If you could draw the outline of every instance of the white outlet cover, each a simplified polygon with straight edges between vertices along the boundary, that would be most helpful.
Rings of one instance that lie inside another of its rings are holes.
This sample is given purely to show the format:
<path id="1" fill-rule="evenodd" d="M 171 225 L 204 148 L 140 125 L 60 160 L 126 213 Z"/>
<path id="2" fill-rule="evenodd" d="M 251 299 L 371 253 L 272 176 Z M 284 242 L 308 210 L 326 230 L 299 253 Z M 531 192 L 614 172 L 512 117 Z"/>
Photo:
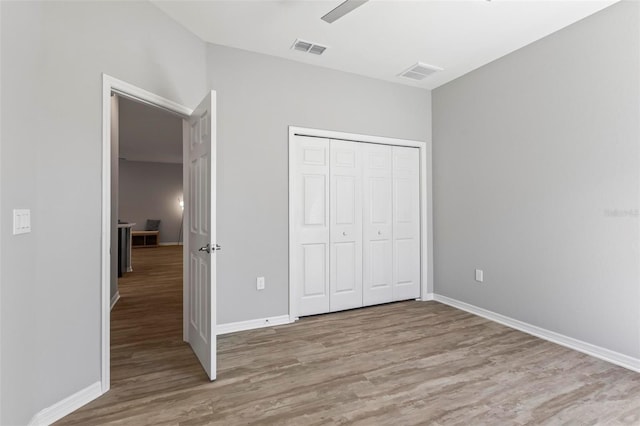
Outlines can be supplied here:
<path id="1" fill-rule="evenodd" d="M 475 272 L 475 280 L 478 282 L 483 282 L 483 270 L 476 269 Z"/>
<path id="2" fill-rule="evenodd" d="M 265 286 L 265 278 L 263 277 L 257 277 L 256 283 L 257 287 L 257 290 L 264 290 Z"/>
<path id="3" fill-rule="evenodd" d="M 30 209 L 13 209 L 13 234 L 15 235 L 27 233 L 31 233 L 30 218 Z"/>

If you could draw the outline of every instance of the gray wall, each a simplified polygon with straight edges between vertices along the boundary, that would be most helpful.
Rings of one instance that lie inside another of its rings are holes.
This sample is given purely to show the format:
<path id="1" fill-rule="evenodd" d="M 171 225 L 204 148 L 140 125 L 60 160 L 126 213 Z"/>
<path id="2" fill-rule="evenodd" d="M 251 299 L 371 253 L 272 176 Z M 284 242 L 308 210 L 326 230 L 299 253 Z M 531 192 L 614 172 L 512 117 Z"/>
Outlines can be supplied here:
<path id="1" fill-rule="evenodd" d="M 2 105 L 0 203 L 3 207 L 0 239 L 2 296 L 0 303 L 2 394 L 0 424 L 24 424 L 37 412 L 100 380 L 100 244 L 101 208 L 101 73 L 106 73 L 188 106 L 196 106 L 209 86 L 219 91 L 220 192 L 219 233 L 224 250 L 220 255 L 220 323 L 287 313 L 287 125 L 296 125 L 424 140 L 430 136 L 430 92 L 216 46 L 209 48 L 148 2 L 0 2 Z M 10 209 L 14 208 L 32 208 L 32 234 L 10 236 Z M 256 275 L 267 276 L 267 289 L 259 294 L 255 290 Z"/>
<path id="2" fill-rule="evenodd" d="M 0 240 L 2 272 L 1 331 L 2 393 L 0 425 L 24 424 L 37 412 L 98 381 L 100 372 L 100 277 L 102 76 L 103 72 L 185 105 L 195 106 L 206 91 L 206 45 L 148 2 L 0 2 L 2 107 L 0 200 L 3 209 Z M 12 208 L 31 208 L 33 233 L 14 237 L 10 232 Z"/>
<path id="3" fill-rule="evenodd" d="M 33 107 L 28 100 L 38 96 L 38 87 L 31 83 L 37 74 L 39 58 L 34 49 L 23 51 L 20 45 L 9 42 L 17 35 L 25 45 L 37 45 L 42 35 L 42 18 L 33 4 L 23 5 L 24 14 L 29 14 L 33 26 L 29 32 L 21 28 L 4 3 L 0 3 L 1 13 L 0 38 L 1 70 L 0 74 L 2 91 L 0 100 L 2 156 L 0 170 L 0 202 L 3 208 L 0 241 L 0 281 L 2 285 L 2 296 L 0 310 L 0 321 L 2 340 L 0 359 L 2 375 L 0 409 L 2 416 L 0 424 L 10 424 L 25 423 L 33 413 L 35 402 L 29 395 L 34 386 L 36 355 L 34 339 L 24 337 L 37 335 L 36 318 L 31 307 L 34 301 L 36 272 L 32 262 L 36 245 L 36 233 L 12 236 L 12 208 L 33 208 L 37 190 L 33 168 L 24 165 L 38 158 L 35 144 L 26 142 L 34 139 L 35 133 L 32 124 L 23 120 L 24 125 L 19 128 L 12 124 L 24 119 L 25 113 Z M 31 218 L 31 227 L 37 231 L 41 225 L 37 214 Z"/>
<path id="4" fill-rule="evenodd" d="M 177 201 L 183 197 L 183 187 L 182 164 L 146 162 L 120 160 L 119 209 L 119 219 L 128 222 L 135 222 L 134 230 L 145 230 L 146 219 L 160 219 L 160 243 L 178 242 L 183 212 Z M 181 242 L 185 239 L 181 237 Z"/>
<path id="5" fill-rule="evenodd" d="M 183 139 L 183 119 L 175 114 L 163 109 L 153 107 L 143 103 L 120 97 L 119 102 L 119 158 L 124 158 L 130 161 L 137 161 L 171 163 L 182 163 Z"/>
<path id="6" fill-rule="evenodd" d="M 413 139 L 430 139 L 430 92 L 218 46 L 207 46 L 147 2 L 0 2 L 1 112 L 0 206 L 1 354 L 0 424 L 24 424 L 38 411 L 100 380 L 100 346 L 101 73 L 106 73 L 188 106 L 195 106 L 209 87 L 218 90 L 219 244 L 219 323 L 286 314 L 288 310 L 287 253 L 287 125 L 294 125 Z M 638 209 L 638 98 L 638 5 L 619 4 L 435 91 L 435 215 L 436 292 L 634 356 L 639 356 L 638 217 L 607 216 L 605 211 Z M 12 208 L 32 208 L 32 234 L 10 235 Z M 472 280 L 474 267 L 485 269 L 486 283 L 477 286 Z M 267 290 L 255 291 L 255 276 L 266 276 Z"/>
<path id="7" fill-rule="evenodd" d="M 288 126 L 292 125 L 365 134 L 422 140 L 430 140 L 430 91 L 407 87 L 222 46 L 210 45 L 208 50 L 209 86 L 217 91 L 218 103 L 218 217 L 218 243 L 224 248 L 218 255 L 218 322 L 223 323 L 288 314 Z M 266 277 L 266 290 L 256 291 L 256 276 Z"/>
<path id="8" fill-rule="evenodd" d="M 606 348 L 636 357 L 640 356 L 639 228 L 638 224 L 640 151 L 640 3 L 622 2 L 433 91 L 434 217 L 435 292 Z M 474 282 L 474 268 L 485 270 L 484 284 Z"/>
<path id="9" fill-rule="evenodd" d="M 21 6 L 22 16 L 12 12 L 16 5 L 2 2 L 0 6 L 0 84 L 3 93 L 0 102 L 2 155 L 0 169 L 0 203 L 3 209 L 0 226 L 0 280 L 2 288 L 2 297 L 0 301 L 1 351 L 0 358 L 2 374 L 0 408 L 0 424 L 25 424 L 34 412 L 37 405 L 31 395 L 35 386 L 36 370 L 37 316 L 33 304 L 37 301 L 36 282 L 37 273 L 32 261 L 37 254 L 37 233 L 41 226 L 40 216 L 33 211 L 38 193 L 34 165 L 38 158 L 36 141 L 38 136 L 31 112 L 34 106 L 30 100 L 39 97 L 38 70 L 40 59 L 38 49 L 42 34 L 42 18 L 36 5 L 28 3 Z M 32 208 L 31 224 L 34 233 L 12 236 L 12 212 L 14 208 Z M 20 22 L 27 14 L 31 22 L 30 28 L 23 27 Z"/>

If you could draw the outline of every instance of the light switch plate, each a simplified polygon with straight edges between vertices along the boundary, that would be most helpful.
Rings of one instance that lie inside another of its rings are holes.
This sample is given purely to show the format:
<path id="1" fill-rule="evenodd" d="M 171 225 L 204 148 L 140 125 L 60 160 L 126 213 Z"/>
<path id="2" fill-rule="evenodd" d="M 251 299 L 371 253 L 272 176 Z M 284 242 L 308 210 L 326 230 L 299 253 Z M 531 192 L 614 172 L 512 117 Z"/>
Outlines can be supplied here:
<path id="1" fill-rule="evenodd" d="M 483 270 L 476 269 L 475 272 L 475 280 L 478 282 L 483 282 Z"/>
<path id="2" fill-rule="evenodd" d="M 265 278 L 263 277 L 257 277 L 256 283 L 257 285 L 257 290 L 264 290 L 265 288 Z"/>
<path id="3" fill-rule="evenodd" d="M 30 216 L 30 209 L 13 209 L 13 234 L 15 235 L 27 233 L 31 233 Z"/>

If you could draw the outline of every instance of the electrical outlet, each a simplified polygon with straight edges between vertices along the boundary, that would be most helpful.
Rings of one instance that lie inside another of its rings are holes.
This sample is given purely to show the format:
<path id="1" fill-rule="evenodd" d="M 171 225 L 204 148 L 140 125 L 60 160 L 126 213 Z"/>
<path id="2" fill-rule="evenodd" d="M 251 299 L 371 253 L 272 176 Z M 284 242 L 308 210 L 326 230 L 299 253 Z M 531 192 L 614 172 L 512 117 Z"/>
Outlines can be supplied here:
<path id="1" fill-rule="evenodd" d="M 15 235 L 27 233 L 31 233 L 30 209 L 13 209 L 13 234 Z"/>
<path id="2" fill-rule="evenodd" d="M 478 282 L 483 282 L 483 270 L 476 269 L 475 272 L 475 280 Z"/>
<path id="3" fill-rule="evenodd" d="M 265 288 L 265 277 L 257 277 L 256 283 L 257 287 L 257 290 L 264 290 Z"/>

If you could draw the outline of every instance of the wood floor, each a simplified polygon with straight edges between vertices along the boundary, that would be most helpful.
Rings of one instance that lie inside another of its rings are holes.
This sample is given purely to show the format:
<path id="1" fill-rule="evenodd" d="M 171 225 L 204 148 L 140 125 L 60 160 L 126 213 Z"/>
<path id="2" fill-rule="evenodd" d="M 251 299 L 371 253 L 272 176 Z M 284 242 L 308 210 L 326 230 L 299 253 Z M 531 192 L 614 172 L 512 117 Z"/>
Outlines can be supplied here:
<path id="1" fill-rule="evenodd" d="M 112 391 L 59 422 L 65 425 L 308 425 L 352 424 L 357 425 L 518 425 L 522 424 L 617 425 L 640 425 L 640 375 L 436 302 L 404 302 L 302 319 L 294 324 L 219 336 L 218 354 L 218 380 L 210 384 L 195 357 L 181 339 L 181 278 L 180 247 L 134 250 L 134 272 L 121 281 L 122 298 L 112 312 Z"/>

